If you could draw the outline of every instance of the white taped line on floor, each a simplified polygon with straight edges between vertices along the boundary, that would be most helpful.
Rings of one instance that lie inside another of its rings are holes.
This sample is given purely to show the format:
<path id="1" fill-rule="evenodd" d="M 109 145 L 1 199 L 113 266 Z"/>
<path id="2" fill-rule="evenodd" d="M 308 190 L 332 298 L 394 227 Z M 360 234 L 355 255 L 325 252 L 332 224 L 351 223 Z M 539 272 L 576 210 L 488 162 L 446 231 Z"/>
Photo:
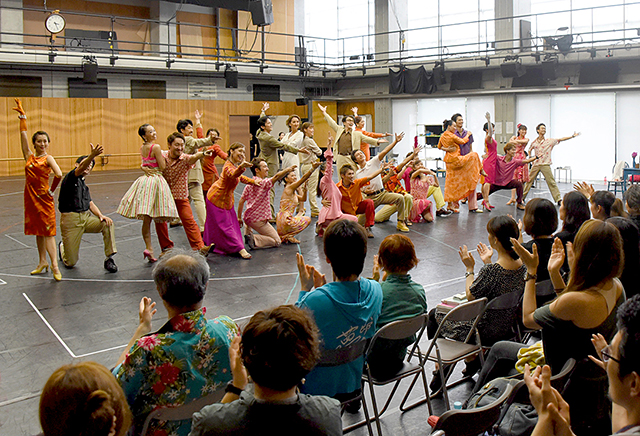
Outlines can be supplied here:
<path id="1" fill-rule="evenodd" d="M 465 276 L 461 277 L 450 279 L 435 283 L 431 283 L 423 286 L 426 290 L 427 289 L 447 284 L 453 284 L 459 282 L 465 281 L 466 280 Z"/>
<path id="2" fill-rule="evenodd" d="M 437 239 L 430 236 L 417 231 L 412 228 L 411 227 L 410 231 L 418 234 L 425 237 L 430 239 L 447 247 L 455 251 L 458 251 L 458 249 L 443 242 Z"/>
<path id="3" fill-rule="evenodd" d="M 21 245 L 27 248 L 36 249 L 36 247 L 33 247 L 23 243 L 20 241 L 12 237 L 7 234 L 5 234 L 5 236 L 15 242 L 16 242 Z"/>
<path id="4" fill-rule="evenodd" d="M 84 278 L 65 278 L 63 275 L 63 281 L 97 282 L 116 283 L 153 283 L 153 279 L 121 279 L 123 280 L 115 279 L 111 280 Z M 292 272 L 290 273 L 281 273 L 262 275 L 235 277 L 213 277 L 208 280 L 210 281 L 234 280 L 257 279 L 285 276 L 290 276 L 297 275 L 299 272 Z M 0 276 L 14 277 L 19 278 L 28 278 L 52 281 L 52 277 L 47 277 L 4 273 L 0 272 Z"/>
<path id="5" fill-rule="evenodd" d="M 77 357 L 68 346 L 62 339 L 55 330 L 46 319 L 35 305 L 29 298 L 26 293 L 21 293 L 27 301 L 56 338 L 70 355 L 74 358 Z"/>
<path id="6" fill-rule="evenodd" d="M 0 280 L 0 285 L 4 285 L 8 283 L 7 282 L 1 279 Z"/>

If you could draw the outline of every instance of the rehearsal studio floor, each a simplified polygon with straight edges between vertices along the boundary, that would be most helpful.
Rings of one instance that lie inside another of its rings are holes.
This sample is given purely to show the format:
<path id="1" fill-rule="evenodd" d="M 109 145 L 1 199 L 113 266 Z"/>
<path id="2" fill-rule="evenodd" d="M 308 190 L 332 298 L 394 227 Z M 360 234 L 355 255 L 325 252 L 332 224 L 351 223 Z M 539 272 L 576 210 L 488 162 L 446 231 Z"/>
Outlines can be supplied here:
<path id="1" fill-rule="evenodd" d="M 114 220 L 118 253 L 114 258 L 120 270 L 113 275 L 103 269 L 103 250 L 101 234 L 84 234 L 78 264 L 71 270 L 61 268 L 64 280 L 55 283 L 50 273 L 38 276 L 28 275 L 38 262 L 35 237 L 23 235 L 23 177 L 8 177 L 0 179 L 0 349 L 0 435 L 34 435 L 40 432 L 38 417 L 39 394 L 46 380 L 55 369 L 76 360 L 93 360 L 111 368 L 137 326 L 137 308 L 142 295 L 160 300 L 151 279 L 151 265 L 143 261 L 144 245 L 140 233 L 141 221 L 126 219 L 115 213 L 119 201 L 132 182 L 140 175 L 139 171 L 93 172 L 87 179 L 93 200 L 103 212 Z M 330 278 L 331 272 L 324 259 L 321 240 L 313 231 L 314 221 L 299 237 L 301 245 L 285 245 L 276 249 L 253 251 L 251 261 L 211 254 L 208 258 L 211 276 L 205 300 L 208 315 L 226 314 L 242 324 L 257 310 L 276 305 L 295 302 L 299 292 L 295 255 L 299 249 L 308 264 L 313 264 Z M 442 298 L 464 291 L 464 269 L 457 252 L 459 246 L 465 244 L 472 250 L 480 240 L 486 243 L 486 224 L 492 216 L 509 213 L 520 219 L 524 213 L 506 205 L 510 192 L 502 191 L 492 195 L 491 202 L 498 207 L 491 213 L 469 214 L 464 204 L 460 214 L 438 219 L 433 223 L 414 224 L 408 234 L 414 243 L 421 263 L 411 273 L 413 279 L 425 287 L 429 308 L 434 307 Z M 397 436 L 428 434 L 426 404 L 402 414 L 397 408 L 402 395 L 397 395 L 390 409 L 382 418 L 383 432 Z M 385 236 L 396 232 L 396 216 L 391 221 L 374 226 L 375 238 L 370 240 L 363 276 L 370 277 L 373 257 Z M 465 383 L 451 390 L 450 402 L 465 400 L 472 383 Z M 178 247 L 189 248 L 183 228 L 170 228 L 170 236 Z M 153 326 L 158 329 L 166 320 L 166 310 L 159 303 Z M 538 188 L 531 191 L 529 198 L 539 196 L 551 199 L 545 183 L 538 183 Z M 433 401 L 436 414 L 444 412 L 443 400 Z M 418 384 L 412 395 L 417 398 L 425 394 Z M 562 194 L 573 188 L 567 183 L 559 183 Z M 343 421 L 350 422 L 361 417 L 346 414 Z M 379 387 L 378 394 L 382 398 L 391 389 Z M 154 230 L 152 236 L 156 253 L 160 252 Z M 358 436 L 367 434 L 365 427 L 351 433 Z M 453 377 L 459 377 L 463 365 L 458 365 Z M 236 188 L 237 203 L 243 184 Z M 283 188 L 278 185 L 276 195 L 280 197 Z M 481 260 L 476 256 L 476 272 Z"/>

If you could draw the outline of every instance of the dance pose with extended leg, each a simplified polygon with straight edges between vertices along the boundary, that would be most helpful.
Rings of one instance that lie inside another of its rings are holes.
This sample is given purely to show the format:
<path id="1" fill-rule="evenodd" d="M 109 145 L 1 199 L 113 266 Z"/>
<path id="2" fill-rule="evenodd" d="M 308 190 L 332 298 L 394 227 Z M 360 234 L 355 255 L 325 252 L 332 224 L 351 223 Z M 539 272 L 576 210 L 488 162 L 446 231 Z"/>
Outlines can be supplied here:
<path id="1" fill-rule="evenodd" d="M 176 206 L 169 186 L 162 174 L 166 167 L 166 162 L 159 144 L 155 143 L 157 139 L 157 134 L 153 126 L 144 123 L 138 130 L 139 135 L 143 140 L 143 144 L 140 149 L 140 153 L 142 160 L 142 167 L 146 174 L 138 178 L 124 195 L 116 212 L 127 218 L 142 220 L 142 236 L 146 247 L 143 253 L 143 257 L 152 263 L 156 261 L 151 241 L 151 221 L 155 222 L 158 237 L 161 248 L 171 246 L 171 242 L 162 230 L 157 229 L 162 222 L 170 221 L 178 217 Z"/>
<path id="2" fill-rule="evenodd" d="M 310 224 L 311 218 L 304 215 L 304 203 L 306 199 L 307 189 L 304 185 L 303 192 L 299 194 L 299 189 L 309 178 L 314 171 L 320 166 L 321 162 L 317 161 L 312 164 L 312 168 L 308 171 L 298 181 L 295 171 L 290 171 L 284 178 L 285 186 L 280 203 L 280 209 L 278 213 L 276 221 L 278 234 L 284 243 L 301 243 L 294 236 L 304 230 Z M 296 215 L 296 209 L 298 210 Z"/>
<path id="3" fill-rule="evenodd" d="M 23 157 L 26 162 L 25 171 L 26 178 L 24 196 L 25 217 L 24 226 L 25 235 L 35 235 L 38 249 L 39 261 L 37 268 L 30 273 L 33 275 L 40 274 L 47 271 L 49 267 L 46 256 L 48 252 L 51 262 L 51 270 L 55 280 L 60 281 L 62 277 L 59 269 L 55 251 L 56 220 L 53 193 L 61 180 L 62 173 L 53 156 L 47 154 L 50 143 L 49 135 L 43 131 L 38 131 L 34 133 L 31 139 L 35 151 L 30 151 L 27 130 L 26 113 L 19 98 L 15 98 L 16 106 L 12 109 L 19 112 L 21 145 Z M 49 175 L 52 171 L 55 175 L 50 188 L 49 186 Z"/>
<path id="4" fill-rule="evenodd" d="M 483 169 L 487 175 L 484 178 L 482 189 L 483 200 L 482 203 L 485 210 L 490 211 L 493 207 L 489 205 L 488 198 L 488 192 L 489 186 L 495 182 L 495 178 L 497 154 L 497 142 L 493 137 L 494 125 L 491 121 L 489 111 L 484 115 L 487 120 L 483 127 L 486 134 L 485 141 L 485 154 L 483 157 Z M 485 186 L 487 186 L 487 190 L 485 193 Z"/>

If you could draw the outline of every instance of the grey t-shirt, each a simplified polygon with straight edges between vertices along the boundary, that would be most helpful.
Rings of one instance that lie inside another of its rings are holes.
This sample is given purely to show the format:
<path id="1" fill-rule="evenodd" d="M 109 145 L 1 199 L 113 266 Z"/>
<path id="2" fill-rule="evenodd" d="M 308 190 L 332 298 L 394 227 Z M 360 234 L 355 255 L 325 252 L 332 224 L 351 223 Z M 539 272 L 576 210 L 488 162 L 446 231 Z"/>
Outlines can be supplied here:
<path id="1" fill-rule="evenodd" d="M 279 403 L 271 402 L 267 403 L 256 400 L 251 392 L 243 391 L 238 401 L 225 404 L 212 404 L 193 414 L 191 436 L 232 435 L 261 435 L 269 433 L 294 436 L 305 435 L 342 435 L 342 423 L 340 413 L 340 403 L 335 399 L 323 396 L 315 396 L 300 394 L 294 400 Z"/>

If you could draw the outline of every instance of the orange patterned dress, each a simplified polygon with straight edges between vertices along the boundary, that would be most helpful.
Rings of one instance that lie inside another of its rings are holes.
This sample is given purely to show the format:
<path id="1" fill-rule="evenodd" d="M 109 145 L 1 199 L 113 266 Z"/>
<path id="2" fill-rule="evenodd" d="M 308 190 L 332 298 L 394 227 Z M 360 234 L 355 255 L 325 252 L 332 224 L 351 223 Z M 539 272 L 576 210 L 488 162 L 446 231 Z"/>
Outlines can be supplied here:
<path id="1" fill-rule="evenodd" d="M 26 179 L 25 183 L 24 200 L 25 215 L 24 222 L 24 231 L 25 235 L 48 236 L 56 236 L 56 221 L 54 201 L 53 197 L 49 193 L 49 175 L 52 171 L 47 162 L 47 155 L 37 157 L 32 153 L 27 160 L 25 167 L 25 175 Z"/>
<path id="2" fill-rule="evenodd" d="M 448 202 L 455 202 L 468 196 L 471 192 L 475 190 L 480 178 L 480 171 L 482 167 L 479 156 L 476 152 L 471 152 L 467 155 L 461 156 L 459 146 L 467 141 L 458 137 L 449 131 L 445 131 L 440 138 L 437 148 L 442 148 L 442 146 L 456 146 L 456 152 L 446 152 L 443 159 L 446 165 L 446 176 L 445 183 L 444 200 Z"/>

